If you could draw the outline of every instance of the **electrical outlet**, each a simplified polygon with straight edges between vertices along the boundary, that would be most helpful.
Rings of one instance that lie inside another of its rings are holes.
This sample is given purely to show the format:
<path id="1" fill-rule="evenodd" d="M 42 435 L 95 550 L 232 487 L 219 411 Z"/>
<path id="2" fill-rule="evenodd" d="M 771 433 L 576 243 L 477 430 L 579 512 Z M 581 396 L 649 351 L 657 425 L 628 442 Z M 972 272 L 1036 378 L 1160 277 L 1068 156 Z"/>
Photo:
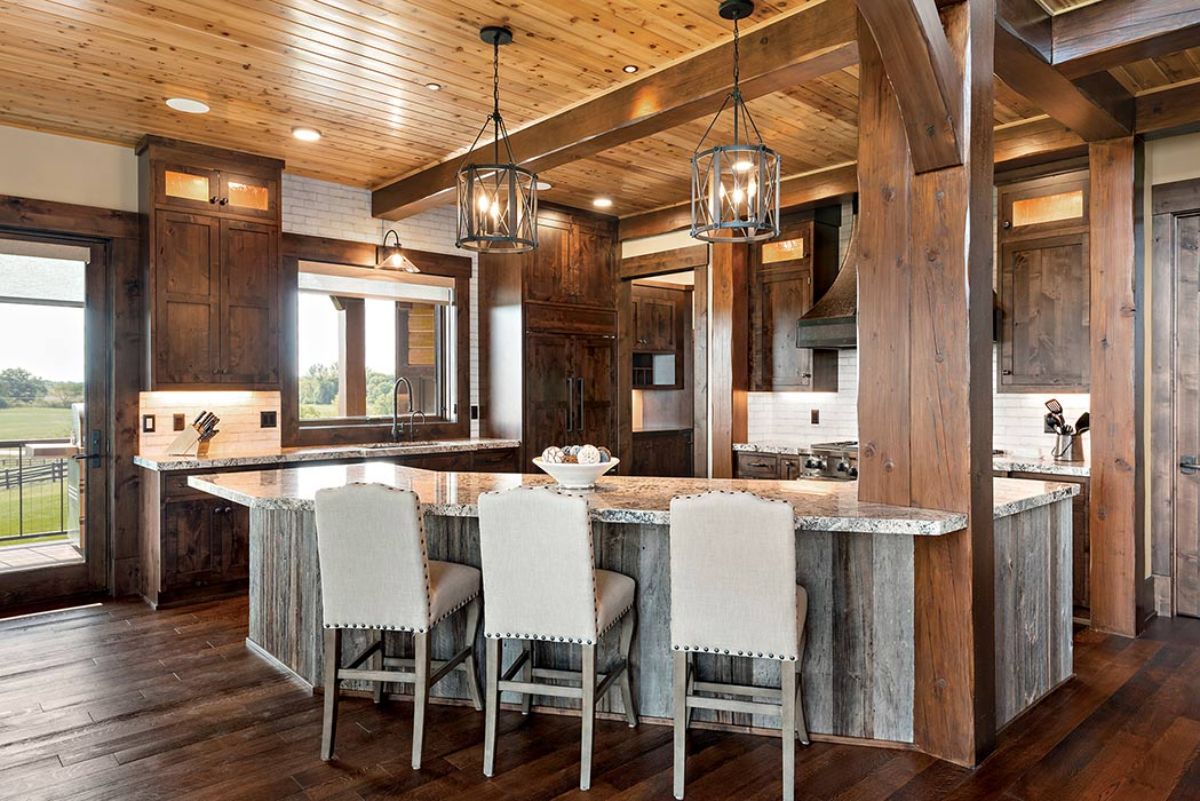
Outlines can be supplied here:
<path id="1" fill-rule="evenodd" d="M 277 413 L 274 409 L 269 411 L 260 411 L 260 428 L 275 428 L 277 425 Z"/>
<path id="2" fill-rule="evenodd" d="M 1057 433 L 1053 427 L 1049 419 L 1044 417 L 1043 420 L 1043 429 L 1044 433 Z"/>
<path id="3" fill-rule="evenodd" d="M 470 406 L 470 412 L 469 410 L 471 420 L 478 420 L 480 412 L 479 406 L 474 404 Z"/>
<path id="4" fill-rule="evenodd" d="M 183 431 L 186 425 L 186 419 L 184 414 L 177 414 L 179 413 L 173 415 L 173 429 L 176 431 Z"/>
<path id="5" fill-rule="evenodd" d="M 810 409 L 810 423 L 813 425 L 818 425 L 820 422 L 820 409 Z"/>
<path id="6" fill-rule="evenodd" d="M 142 422 L 141 429 L 143 433 L 154 433 L 156 426 L 156 417 L 152 414 L 144 414 L 142 417 Z"/>

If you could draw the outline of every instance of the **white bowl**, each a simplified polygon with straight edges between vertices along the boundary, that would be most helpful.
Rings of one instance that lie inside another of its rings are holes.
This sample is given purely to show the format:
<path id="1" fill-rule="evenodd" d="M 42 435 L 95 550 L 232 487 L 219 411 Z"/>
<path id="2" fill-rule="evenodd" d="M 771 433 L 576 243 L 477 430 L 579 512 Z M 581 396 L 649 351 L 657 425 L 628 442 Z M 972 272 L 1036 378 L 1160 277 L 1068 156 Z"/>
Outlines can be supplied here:
<path id="1" fill-rule="evenodd" d="M 587 489 L 593 487 L 598 479 L 614 467 L 619 464 L 620 459 L 614 458 L 607 462 L 592 464 L 566 463 L 550 463 L 543 461 L 539 456 L 532 460 L 535 465 L 556 480 L 560 487 L 571 489 Z"/>

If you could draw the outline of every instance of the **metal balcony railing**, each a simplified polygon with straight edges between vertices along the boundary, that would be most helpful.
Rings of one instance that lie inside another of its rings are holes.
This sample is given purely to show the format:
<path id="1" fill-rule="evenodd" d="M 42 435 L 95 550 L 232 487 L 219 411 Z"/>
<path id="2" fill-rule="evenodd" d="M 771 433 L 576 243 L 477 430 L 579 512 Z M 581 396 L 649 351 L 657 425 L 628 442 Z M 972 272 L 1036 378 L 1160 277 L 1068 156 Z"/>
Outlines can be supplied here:
<path id="1" fill-rule="evenodd" d="M 23 540 L 69 534 L 73 493 L 78 494 L 78 482 L 71 480 L 73 460 L 64 456 L 38 457 L 29 455 L 25 446 L 31 444 L 67 444 L 62 440 L 0 441 L 0 546 Z"/>

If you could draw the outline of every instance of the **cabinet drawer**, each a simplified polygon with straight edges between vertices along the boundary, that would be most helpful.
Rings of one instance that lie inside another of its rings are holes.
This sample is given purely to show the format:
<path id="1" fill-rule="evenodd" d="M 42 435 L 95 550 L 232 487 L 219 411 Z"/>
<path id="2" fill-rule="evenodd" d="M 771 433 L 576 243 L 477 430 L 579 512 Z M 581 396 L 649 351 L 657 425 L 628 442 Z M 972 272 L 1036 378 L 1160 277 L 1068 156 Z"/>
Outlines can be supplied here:
<path id="1" fill-rule="evenodd" d="M 774 454 L 766 454 L 747 452 L 738 452 L 736 460 L 736 477 L 752 479 L 776 479 L 779 473 L 779 457 Z"/>
<path id="2" fill-rule="evenodd" d="M 513 449 L 502 449 L 498 450 L 488 450 L 475 452 L 472 457 L 472 469 L 477 472 L 520 472 L 517 466 L 517 451 Z"/>
<path id="3" fill-rule="evenodd" d="M 801 473 L 801 462 L 800 457 L 788 455 L 778 455 L 778 473 L 777 478 L 785 480 L 797 479 Z"/>

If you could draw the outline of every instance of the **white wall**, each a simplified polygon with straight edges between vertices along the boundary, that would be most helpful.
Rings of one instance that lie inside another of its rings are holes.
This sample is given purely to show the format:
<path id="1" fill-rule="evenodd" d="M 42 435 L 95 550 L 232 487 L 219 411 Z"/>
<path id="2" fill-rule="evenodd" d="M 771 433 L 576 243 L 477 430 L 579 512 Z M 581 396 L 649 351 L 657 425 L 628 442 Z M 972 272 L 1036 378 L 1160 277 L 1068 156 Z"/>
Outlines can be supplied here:
<path id="1" fill-rule="evenodd" d="M 55 135 L 0 125 L 0 194 L 127 211 L 138 211 L 137 160 L 132 148 Z"/>
<path id="2" fill-rule="evenodd" d="M 469 308 L 471 335 L 470 347 L 471 405 L 479 405 L 479 336 L 477 257 L 472 252 L 455 248 L 456 216 L 454 207 L 441 207 L 395 222 L 371 217 L 371 190 L 284 173 L 282 199 L 283 228 L 285 232 L 380 244 L 387 229 L 396 230 L 402 244 L 412 249 L 470 257 L 472 262 L 471 295 Z M 478 435 L 479 421 L 471 421 L 471 435 Z M 459 412 L 465 416 L 470 412 L 464 409 Z"/>

